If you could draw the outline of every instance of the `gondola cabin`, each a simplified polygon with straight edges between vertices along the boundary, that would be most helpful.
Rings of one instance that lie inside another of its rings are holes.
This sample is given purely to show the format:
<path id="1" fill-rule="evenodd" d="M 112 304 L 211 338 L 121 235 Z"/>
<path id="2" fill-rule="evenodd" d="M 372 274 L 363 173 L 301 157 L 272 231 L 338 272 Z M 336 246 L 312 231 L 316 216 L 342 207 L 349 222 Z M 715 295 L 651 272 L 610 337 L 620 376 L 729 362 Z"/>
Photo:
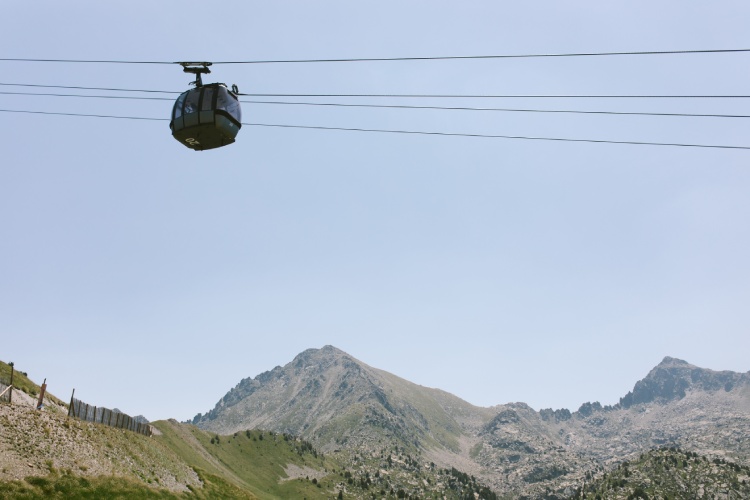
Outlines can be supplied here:
<path id="1" fill-rule="evenodd" d="M 235 142 L 235 138 L 241 127 L 241 109 L 235 87 L 235 92 L 230 91 L 224 84 L 218 83 L 199 85 L 181 94 L 174 104 L 170 124 L 173 137 L 187 147 L 197 151 L 212 149 L 224 146 Z"/>

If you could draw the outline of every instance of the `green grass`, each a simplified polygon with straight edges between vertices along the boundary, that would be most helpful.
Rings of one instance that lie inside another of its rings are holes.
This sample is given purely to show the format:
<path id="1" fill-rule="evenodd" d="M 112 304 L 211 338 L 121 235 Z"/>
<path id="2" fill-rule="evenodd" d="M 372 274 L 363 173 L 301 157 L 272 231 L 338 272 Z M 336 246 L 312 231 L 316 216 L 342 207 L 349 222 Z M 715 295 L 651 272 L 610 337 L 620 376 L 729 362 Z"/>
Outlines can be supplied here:
<path id="1" fill-rule="evenodd" d="M 317 456 L 301 442 L 292 437 L 260 431 L 240 432 L 227 436 L 217 436 L 189 425 L 161 421 L 153 423 L 163 434 L 155 438 L 161 440 L 186 462 L 238 487 L 251 492 L 262 499 L 291 498 L 330 498 L 333 494 L 333 474 L 324 471 L 331 471 L 339 465 L 330 457 Z M 283 469 L 289 464 L 312 468 L 327 476 L 318 479 L 317 484 L 305 478 L 279 481 L 287 476 Z M 193 437 L 185 439 L 186 431 Z"/>
<path id="2" fill-rule="evenodd" d="M 29 499 L 49 498 L 70 499 L 115 499 L 119 498 L 136 499 L 185 499 L 196 498 L 200 499 L 225 498 L 251 499 L 256 498 L 220 478 L 198 472 L 205 484 L 202 489 L 183 493 L 176 493 L 161 489 L 150 488 L 142 483 L 121 477 L 105 476 L 86 478 L 67 473 L 61 474 L 54 474 L 44 477 L 35 476 L 27 478 L 23 481 L 0 482 L 0 498 Z"/>
<path id="3" fill-rule="evenodd" d="M 0 483 L 0 497 L 21 499 L 52 498 L 80 499 L 113 498 L 175 499 L 180 497 L 165 490 L 154 490 L 134 481 L 117 477 L 104 477 L 86 478 L 70 475 L 51 475 L 44 477 L 29 477 L 22 481 L 16 481 Z"/>

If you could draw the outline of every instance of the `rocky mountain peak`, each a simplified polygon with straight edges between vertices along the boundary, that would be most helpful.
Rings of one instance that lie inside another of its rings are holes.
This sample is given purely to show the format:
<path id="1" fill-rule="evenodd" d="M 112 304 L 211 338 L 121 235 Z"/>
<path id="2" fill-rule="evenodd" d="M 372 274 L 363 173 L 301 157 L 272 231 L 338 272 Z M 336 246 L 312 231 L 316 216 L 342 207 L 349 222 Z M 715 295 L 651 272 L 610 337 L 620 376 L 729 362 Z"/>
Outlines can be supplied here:
<path id="1" fill-rule="evenodd" d="M 633 390 L 620 400 L 620 404 L 626 408 L 636 404 L 655 402 L 663 403 L 684 398 L 691 391 L 698 391 L 713 392 L 722 390 L 728 392 L 736 388 L 750 383 L 750 374 L 745 374 L 728 371 L 719 372 L 695 366 L 683 360 L 666 356 L 656 367 L 654 367 L 645 378 L 637 382 Z"/>
<path id="2" fill-rule="evenodd" d="M 439 402 L 446 398 L 440 391 L 425 388 L 373 368 L 331 345 L 322 348 L 305 350 L 286 365 L 244 380 L 233 388 L 205 415 L 198 414 L 192 422 L 200 427 L 217 432 L 230 433 L 250 428 L 261 428 L 298 435 L 310 440 L 323 449 L 334 449 L 355 439 L 360 445 L 368 446 L 376 442 L 397 442 L 419 447 L 424 440 L 440 442 L 449 447 L 457 446 L 454 436 L 458 432 L 456 423 L 445 413 Z M 432 428 L 441 429 L 432 433 Z"/>
<path id="3" fill-rule="evenodd" d="M 673 358 L 666 355 L 663 360 L 657 366 L 665 367 L 670 366 L 676 365 L 689 366 L 693 366 L 686 361 L 677 358 Z"/>
<path id="4" fill-rule="evenodd" d="M 313 362 L 318 363 L 322 361 L 332 361 L 346 357 L 350 357 L 347 353 L 331 345 L 326 345 L 319 349 L 315 348 L 307 349 L 296 356 L 292 362 L 294 364 L 301 364 Z"/>

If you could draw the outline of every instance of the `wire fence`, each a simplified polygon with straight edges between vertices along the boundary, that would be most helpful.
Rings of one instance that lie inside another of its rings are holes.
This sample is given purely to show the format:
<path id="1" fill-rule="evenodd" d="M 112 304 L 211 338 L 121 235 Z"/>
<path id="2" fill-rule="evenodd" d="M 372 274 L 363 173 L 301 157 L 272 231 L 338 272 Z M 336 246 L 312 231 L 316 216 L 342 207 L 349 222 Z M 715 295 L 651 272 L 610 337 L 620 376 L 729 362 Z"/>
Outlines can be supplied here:
<path id="1" fill-rule="evenodd" d="M 117 410 L 113 410 L 103 407 L 93 406 L 75 398 L 72 398 L 68 411 L 68 416 L 82 420 L 98 423 L 128 430 L 148 436 L 153 435 L 153 427 L 147 423 L 141 422 L 130 416 Z"/>

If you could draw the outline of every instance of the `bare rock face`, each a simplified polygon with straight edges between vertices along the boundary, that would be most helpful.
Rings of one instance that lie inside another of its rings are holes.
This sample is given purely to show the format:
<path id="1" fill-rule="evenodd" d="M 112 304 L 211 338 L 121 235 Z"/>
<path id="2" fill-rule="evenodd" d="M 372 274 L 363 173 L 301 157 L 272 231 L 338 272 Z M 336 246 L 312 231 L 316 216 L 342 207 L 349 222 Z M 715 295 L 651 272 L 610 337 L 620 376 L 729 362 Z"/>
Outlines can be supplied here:
<path id="1" fill-rule="evenodd" d="M 655 448 L 673 447 L 750 465 L 750 373 L 706 370 L 674 358 L 666 358 L 614 406 L 603 406 L 597 402 L 584 403 L 577 411 L 544 409 L 538 412 L 520 402 L 486 408 L 479 408 L 443 391 L 422 387 L 365 364 L 331 346 L 302 352 L 290 364 L 242 381 L 225 395 L 208 414 L 196 416 L 192 423 L 208 430 L 226 434 L 247 429 L 258 428 L 299 435 L 323 450 L 349 449 L 368 454 L 390 444 L 414 451 L 441 467 L 452 467 L 474 474 L 492 486 L 498 493 L 532 498 L 570 495 L 588 479 L 622 461 Z"/>
<path id="2" fill-rule="evenodd" d="M 636 383 L 635 388 L 620 400 L 620 405 L 627 408 L 635 404 L 649 403 L 653 401 L 664 402 L 679 400 L 686 397 L 688 391 L 697 390 L 710 393 L 723 390 L 729 392 L 737 386 L 747 386 L 750 381 L 750 374 L 741 374 L 729 371 L 718 372 L 693 366 L 685 361 L 669 357 L 665 357 L 663 361 L 658 365 L 642 380 Z"/>

